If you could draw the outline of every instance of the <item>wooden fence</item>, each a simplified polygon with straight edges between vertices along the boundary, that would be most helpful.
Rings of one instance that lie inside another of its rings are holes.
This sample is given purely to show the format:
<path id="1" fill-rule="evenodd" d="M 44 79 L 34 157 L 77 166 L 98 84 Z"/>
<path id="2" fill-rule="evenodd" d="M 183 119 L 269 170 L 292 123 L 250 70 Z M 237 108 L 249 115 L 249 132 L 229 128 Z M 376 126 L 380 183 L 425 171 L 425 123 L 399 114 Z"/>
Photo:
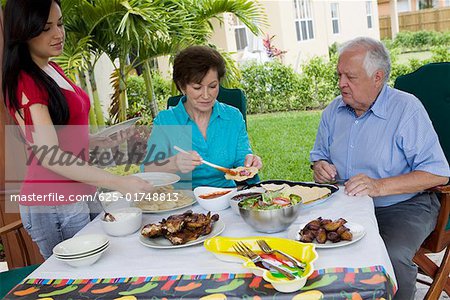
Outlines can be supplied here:
<path id="1" fill-rule="evenodd" d="M 444 8 L 428 9 L 412 12 L 399 13 L 399 30 L 402 31 L 413 31 L 412 32 L 425 30 L 428 31 L 438 31 L 442 32 L 446 31 L 450 31 L 450 7 L 446 7 Z M 379 17 L 380 37 L 381 39 L 386 38 L 391 38 L 391 25 L 390 16 Z"/>

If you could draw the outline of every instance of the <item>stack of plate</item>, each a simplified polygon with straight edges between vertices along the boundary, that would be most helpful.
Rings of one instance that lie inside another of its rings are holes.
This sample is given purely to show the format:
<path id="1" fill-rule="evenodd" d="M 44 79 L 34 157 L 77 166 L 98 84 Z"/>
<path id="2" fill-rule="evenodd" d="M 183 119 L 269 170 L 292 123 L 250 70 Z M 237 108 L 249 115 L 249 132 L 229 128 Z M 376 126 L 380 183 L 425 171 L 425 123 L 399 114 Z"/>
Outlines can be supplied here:
<path id="1" fill-rule="evenodd" d="M 105 235 L 95 234 L 89 235 L 80 235 L 64 241 L 60 243 L 53 248 L 53 253 L 56 259 L 63 261 L 74 267 L 78 267 L 87 266 L 95 263 L 109 246 L 109 241 Z"/>

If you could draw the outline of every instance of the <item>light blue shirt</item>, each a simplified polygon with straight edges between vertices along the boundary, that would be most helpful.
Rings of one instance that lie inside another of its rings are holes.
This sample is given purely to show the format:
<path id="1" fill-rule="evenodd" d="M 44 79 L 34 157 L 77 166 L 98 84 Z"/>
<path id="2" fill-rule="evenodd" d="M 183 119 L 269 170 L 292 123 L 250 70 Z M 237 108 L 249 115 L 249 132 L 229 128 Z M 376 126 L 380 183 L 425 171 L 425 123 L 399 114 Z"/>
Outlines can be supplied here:
<path id="1" fill-rule="evenodd" d="M 348 179 L 360 173 L 373 178 L 385 178 L 409 173 L 416 170 L 424 171 L 441 176 L 450 176 L 450 170 L 437 136 L 427 113 L 421 102 L 415 96 L 399 90 L 394 89 L 385 85 L 371 108 L 358 118 L 353 109 L 344 103 L 341 96 L 337 97 L 323 112 L 314 147 L 310 154 L 310 161 L 325 160 L 335 165 L 340 179 Z M 389 206 L 412 198 L 416 194 L 402 194 L 374 198 L 375 206 Z"/>
<path id="2" fill-rule="evenodd" d="M 147 150 L 148 152 L 144 162 L 154 162 L 156 153 L 166 153 L 166 158 L 177 154 L 177 151 L 172 148 L 176 145 L 186 150 L 195 150 L 205 160 L 217 165 L 232 168 L 244 165 L 246 155 L 252 153 L 244 120 L 242 115 L 238 109 L 228 105 L 216 101 L 213 107 L 206 134 L 206 139 L 204 138 L 195 122 L 190 118 L 184 106 L 186 99 L 184 96 L 176 106 L 160 112 L 154 120 L 152 132 L 148 142 Z M 177 173 L 185 180 L 192 179 L 192 188 L 199 186 L 232 187 L 236 186 L 235 181 L 224 179 L 224 173 L 204 164 L 202 164 L 194 169 L 192 173 L 186 174 Z M 141 172 L 145 166 L 141 164 Z"/>

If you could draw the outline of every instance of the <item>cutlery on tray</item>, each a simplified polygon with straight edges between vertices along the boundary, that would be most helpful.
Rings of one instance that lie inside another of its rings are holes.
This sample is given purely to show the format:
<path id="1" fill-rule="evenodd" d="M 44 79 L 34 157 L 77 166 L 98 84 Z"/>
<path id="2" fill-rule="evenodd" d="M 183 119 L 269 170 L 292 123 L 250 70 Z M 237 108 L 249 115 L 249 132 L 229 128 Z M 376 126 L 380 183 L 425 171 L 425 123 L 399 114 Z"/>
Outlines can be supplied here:
<path id="1" fill-rule="evenodd" d="M 249 258 L 254 263 L 263 262 L 265 263 L 289 279 L 292 280 L 296 278 L 293 274 L 279 267 L 267 260 L 263 258 L 251 250 L 245 243 L 241 242 L 236 242 L 233 246 L 236 252 L 245 257 Z"/>
<path id="2" fill-rule="evenodd" d="M 289 261 L 296 267 L 302 270 L 305 270 L 303 269 L 307 266 L 305 264 L 296 260 L 296 259 L 289 255 L 288 254 L 276 249 L 272 249 L 265 240 L 257 240 L 257 243 L 258 245 L 264 253 L 269 254 L 277 253 L 284 257 Z"/>
<path id="3" fill-rule="evenodd" d="M 201 162 L 207 165 L 225 173 L 229 174 L 233 176 L 237 175 L 237 171 L 235 171 L 231 169 L 220 166 L 214 164 L 209 162 L 202 159 L 202 161 Z M 180 152 L 187 154 L 192 154 L 185 150 L 184 150 L 177 146 L 174 146 L 174 149 Z"/>

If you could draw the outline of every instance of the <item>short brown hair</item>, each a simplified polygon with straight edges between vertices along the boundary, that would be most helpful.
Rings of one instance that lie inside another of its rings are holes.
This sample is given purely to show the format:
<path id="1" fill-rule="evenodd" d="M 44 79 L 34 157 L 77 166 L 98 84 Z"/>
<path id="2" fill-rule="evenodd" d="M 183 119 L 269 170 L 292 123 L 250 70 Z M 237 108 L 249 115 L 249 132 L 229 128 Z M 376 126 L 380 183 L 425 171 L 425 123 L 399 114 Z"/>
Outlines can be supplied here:
<path id="1" fill-rule="evenodd" d="M 200 83 L 210 69 L 217 70 L 219 81 L 225 74 L 225 61 L 218 51 L 206 46 L 190 46 L 177 54 L 174 60 L 173 71 L 173 80 L 180 91 L 189 83 Z"/>

